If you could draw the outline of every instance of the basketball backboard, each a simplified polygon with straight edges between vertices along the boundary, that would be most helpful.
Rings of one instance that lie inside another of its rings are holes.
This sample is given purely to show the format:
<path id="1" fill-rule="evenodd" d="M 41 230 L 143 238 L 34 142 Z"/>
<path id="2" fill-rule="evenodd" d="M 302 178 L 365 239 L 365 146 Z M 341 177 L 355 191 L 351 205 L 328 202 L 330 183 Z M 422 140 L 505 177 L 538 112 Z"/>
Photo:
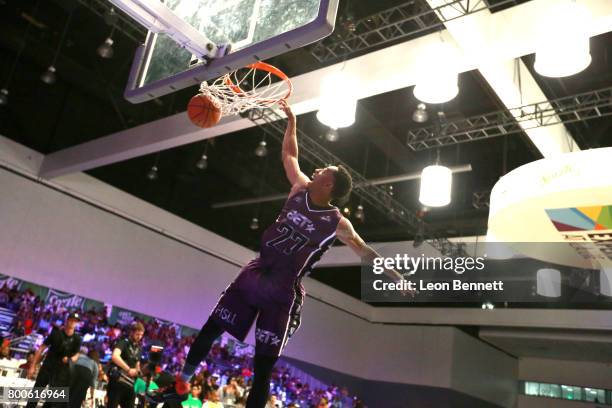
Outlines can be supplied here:
<path id="1" fill-rule="evenodd" d="M 333 32 L 339 0 L 115 0 L 109 0 L 150 30 L 145 43 L 137 49 L 125 93 L 126 99 L 134 103 L 143 102 L 211 79 L 258 61 L 267 59 L 320 40 Z"/>

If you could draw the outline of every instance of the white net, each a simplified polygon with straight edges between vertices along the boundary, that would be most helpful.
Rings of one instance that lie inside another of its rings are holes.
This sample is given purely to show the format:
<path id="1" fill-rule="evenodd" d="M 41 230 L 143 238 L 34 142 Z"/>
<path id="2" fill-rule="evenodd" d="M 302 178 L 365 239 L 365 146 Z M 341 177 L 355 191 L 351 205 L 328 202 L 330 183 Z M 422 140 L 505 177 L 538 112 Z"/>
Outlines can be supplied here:
<path id="1" fill-rule="evenodd" d="M 200 88 L 200 93 L 211 97 L 219 103 L 222 115 L 229 115 L 238 114 L 250 109 L 270 107 L 279 101 L 289 96 L 291 92 L 291 85 L 289 81 L 278 77 L 272 72 L 262 69 L 258 69 L 256 65 L 237 70 L 227 74 L 217 79 L 212 83 L 202 82 Z"/>

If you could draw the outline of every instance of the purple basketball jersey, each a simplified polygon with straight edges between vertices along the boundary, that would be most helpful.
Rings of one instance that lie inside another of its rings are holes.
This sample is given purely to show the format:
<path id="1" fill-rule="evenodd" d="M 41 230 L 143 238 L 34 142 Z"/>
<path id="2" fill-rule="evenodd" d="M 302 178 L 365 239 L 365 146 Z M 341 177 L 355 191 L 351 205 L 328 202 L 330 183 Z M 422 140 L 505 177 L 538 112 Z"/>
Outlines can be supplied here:
<path id="1" fill-rule="evenodd" d="M 309 200 L 307 190 L 298 192 L 288 199 L 276 221 L 263 232 L 260 248 L 260 256 L 244 267 L 235 281 L 231 283 L 221 296 L 211 316 L 218 325 L 241 341 L 245 338 L 256 318 L 256 353 L 271 355 L 279 355 L 289 339 L 298 328 L 301 320 L 300 316 L 304 293 L 300 280 L 309 272 L 335 239 L 337 226 L 342 216 L 337 208 L 315 208 Z"/>
<path id="2" fill-rule="evenodd" d="M 329 248 L 335 240 L 337 226 L 342 216 L 336 207 L 322 209 L 314 206 L 310 201 L 307 190 L 301 190 L 288 199 L 275 222 L 266 229 L 262 236 L 260 248 L 260 262 L 274 278 L 279 283 L 284 283 L 285 288 L 290 288 L 300 281 L 302 277 L 309 273 L 314 265 Z"/>

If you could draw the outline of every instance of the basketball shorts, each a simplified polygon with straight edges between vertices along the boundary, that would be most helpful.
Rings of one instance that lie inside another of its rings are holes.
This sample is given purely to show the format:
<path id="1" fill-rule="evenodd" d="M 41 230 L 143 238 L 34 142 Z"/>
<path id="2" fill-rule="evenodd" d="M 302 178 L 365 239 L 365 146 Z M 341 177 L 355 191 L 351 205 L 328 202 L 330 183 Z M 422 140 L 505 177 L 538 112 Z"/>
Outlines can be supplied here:
<path id="1" fill-rule="evenodd" d="M 244 341 L 254 322 L 256 323 L 255 337 L 256 341 L 256 353 L 262 355 L 279 356 L 289 339 L 298 328 L 301 321 L 301 308 L 303 301 L 303 296 L 300 289 L 287 296 L 286 290 L 280 297 L 269 291 L 270 285 L 265 284 L 266 279 L 258 269 L 251 263 L 244 268 L 239 276 L 222 294 L 210 317 L 223 329 L 240 341 Z"/>

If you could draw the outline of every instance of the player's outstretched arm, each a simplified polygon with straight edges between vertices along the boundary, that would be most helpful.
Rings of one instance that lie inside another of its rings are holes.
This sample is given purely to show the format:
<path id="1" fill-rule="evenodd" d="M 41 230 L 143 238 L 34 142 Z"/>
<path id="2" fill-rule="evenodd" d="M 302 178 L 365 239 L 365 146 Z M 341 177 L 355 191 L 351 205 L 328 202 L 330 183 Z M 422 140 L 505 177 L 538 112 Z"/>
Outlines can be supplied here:
<path id="1" fill-rule="evenodd" d="M 281 101 L 280 105 L 287 116 L 288 120 L 288 124 L 284 136 L 282 148 L 282 159 L 287 178 L 291 184 L 293 190 L 306 186 L 310 180 L 300 169 L 298 159 L 298 147 L 296 131 L 296 118 L 290 107 L 286 101 Z"/>
<path id="2" fill-rule="evenodd" d="M 364 242 L 354 229 L 350 221 L 346 218 L 342 217 L 337 228 L 336 235 L 338 239 L 350 248 L 361 258 L 363 263 L 369 264 L 373 264 L 375 258 L 381 257 L 378 253 Z M 403 276 L 393 269 L 385 269 L 385 274 L 394 281 L 402 280 Z"/>

